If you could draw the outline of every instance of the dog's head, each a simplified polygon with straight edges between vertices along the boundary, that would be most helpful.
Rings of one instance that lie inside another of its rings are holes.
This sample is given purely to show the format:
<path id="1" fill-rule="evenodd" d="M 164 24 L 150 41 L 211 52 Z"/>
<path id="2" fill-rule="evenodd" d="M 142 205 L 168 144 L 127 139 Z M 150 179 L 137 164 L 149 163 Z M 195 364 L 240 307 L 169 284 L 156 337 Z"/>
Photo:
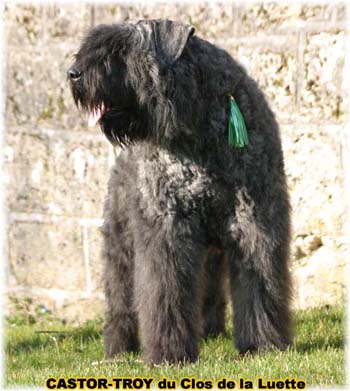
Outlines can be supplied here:
<path id="1" fill-rule="evenodd" d="M 102 25 L 95 28 L 85 37 L 68 74 L 73 95 L 76 105 L 89 113 L 89 126 L 99 123 L 109 141 L 122 146 L 141 139 L 152 138 L 157 141 L 171 137 L 174 127 L 179 132 L 189 133 L 192 107 L 188 105 L 188 100 L 194 99 L 196 78 L 194 69 L 188 65 L 188 59 L 183 59 L 190 38 L 194 32 L 194 27 L 166 20 L 144 20 L 134 24 Z"/>

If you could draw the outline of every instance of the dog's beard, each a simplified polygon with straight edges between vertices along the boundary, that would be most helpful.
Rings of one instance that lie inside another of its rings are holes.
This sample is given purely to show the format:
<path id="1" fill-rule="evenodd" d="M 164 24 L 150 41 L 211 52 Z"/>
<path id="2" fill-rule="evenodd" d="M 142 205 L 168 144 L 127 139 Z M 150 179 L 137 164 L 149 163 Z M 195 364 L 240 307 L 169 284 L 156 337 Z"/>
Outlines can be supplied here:
<path id="1" fill-rule="evenodd" d="M 146 115 L 142 114 L 142 110 L 135 105 L 135 96 L 128 91 L 120 91 L 120 97 L 114 97 L 116 102 L 113 105 L 113 101 L 105 101 L 103 93 L 98 89 L 89 87 L 88 90 L 94 90 L 94 96 L 85 93 L 85 89 L 81 81 L 72 85 L 72 92 L 76 105 L 88 113 L 88 126 L 93 127 L 99 124 L 108 141 L 113 145 L 125 147 L 139 140 L 146 138 L 146 134 L 147 124 Z M 94 99 L 98 97 L 97 101 Z"/>
<path id="2" fill-rule="evenodd" d="M 147 128 L 146 118 L 139 112 L 135 109 L 131 108 L 127 108 L 122 110 L 116 109 L 107 110 L 102 116 L 99 121 L 102 130 L 106 137 L 112 145 L 117 145 L 123 148 L 137 141 L 145 138 L 146 136 L 145 132 Z"/>

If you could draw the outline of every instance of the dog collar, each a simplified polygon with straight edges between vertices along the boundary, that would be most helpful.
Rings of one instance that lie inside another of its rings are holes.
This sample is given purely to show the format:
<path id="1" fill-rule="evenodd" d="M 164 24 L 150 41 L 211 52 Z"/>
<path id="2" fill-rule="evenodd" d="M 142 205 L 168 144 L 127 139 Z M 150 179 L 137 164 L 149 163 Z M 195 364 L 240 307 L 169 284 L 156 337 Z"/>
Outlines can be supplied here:
<path id="1" fill-rule="evenodd" d="M 230 113 L 228 135 L 228 142 L 229 146 L 236 148 L 242 148 L 248 145 L 249 141 L 246 127 L 244 119 L 242 114 L 233 96 L 230 96 Z"/>

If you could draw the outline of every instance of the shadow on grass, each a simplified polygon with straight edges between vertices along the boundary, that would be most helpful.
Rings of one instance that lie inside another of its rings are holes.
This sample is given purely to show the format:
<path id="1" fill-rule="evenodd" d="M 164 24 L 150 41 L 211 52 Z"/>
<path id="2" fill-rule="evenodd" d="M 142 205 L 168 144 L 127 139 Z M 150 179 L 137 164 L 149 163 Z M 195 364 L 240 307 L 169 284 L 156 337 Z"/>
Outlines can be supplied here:
<path id="1" fill-rule="evenodd" d="M 19 341 L 11 341 L 6 344 L 6 352 L 9 354 L 18 354 L 53 346 L 53 341 L 58 344 L 66 340 L 71 340 L 74 345 L 90 342 L 100 338 L 102 334 L 102 327 L 98 324 L 91 322 L 87 322 L 86 324 L 75 329 L 59 330 L 61 329 L 52 329 L 32 330 L 30 334 L 27 338 L 24 338 Z"/>
<path id="2" fill-rule="evenodd" d="M 300 311 L 297 314 L 295 320 L 295 341 L 294 346 L 295 350 L 302 353 L 311 352 L 317 350 L 324 350 L 328 348 L 343 349 L 345 342 L 345 307 L 338 307 L 335 309 L 329 306 L 325 306 L 316 309 Z"/>
<path id="3" fill-rule="evenodd" d="M 340 337 L 337 337 L 333 338 L 327 338 L 327 340 L 321 338 L 315 339 L 309 342 L 296 343 L 295 347 L 296 351 L 303 353 L 310 352 L 318 350 L 323 350 L 327 348 L 342 349 L 344 348 L 344 339 Z"/>
<path id="4" fill-rule="evenodd" d="M 327 348 L 344 349 L 345 321 L 345 307 L 339 307 L 334 308 L 326 306 L 317 309 L 298 311 L 295 317 L 295 328 L 294 349 L 298 352 L 305 353 Z M 14 355 L 40 349 L 47 347 L 52 348 L 54 343 L 59 344 L 67 340 L 71 341 L 73 347 L 86 343 L 101 339 L 102 333 L 102 322 L 94 322 L 90 321 L 80 327 L 73 329 L 51 330 L 40 330 L 45 332 L 32 330 L 28 336 L 21 338 L 17 336 L 13 338 L 7 343 L 6 350 L 8 354 Z M 203 343 L 211 345 L 214 344 L 213 348 L 215 348 L 215 339 L 209 339 Z M 231 338 L 227 335 L 219 337 L 225 339 L 228 343 L 232 343 Z"/>

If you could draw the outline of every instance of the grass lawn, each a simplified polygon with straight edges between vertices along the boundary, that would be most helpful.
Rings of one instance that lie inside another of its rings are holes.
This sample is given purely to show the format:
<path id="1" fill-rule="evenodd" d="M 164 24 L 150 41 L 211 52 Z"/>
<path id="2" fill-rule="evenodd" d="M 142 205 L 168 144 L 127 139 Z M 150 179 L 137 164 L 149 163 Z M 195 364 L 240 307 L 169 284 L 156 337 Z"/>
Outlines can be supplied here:
<path id="1" fill-rule="evenodd" d="M 333 386 L 345 384 L 344 336 L 345 332 L 345 306 L 326 307 L 295 312 L 295 328 L 294 347 L 285 352 L 277 351 L 238 359 L 231 337 L 221 337 L 202 342 L 199 362 L 182 366 L 163 366 L 150 368 L 142 364 L 140 355 L 124 354 L 109 362 L 103 362 L 103 348 L 101 336 L 102 321 L 88 322 L 79 328 L 56 320 L 13 317 L 7 320 L 6 343 L 5 381 L 7 386 L 22 385 L 36 385 L 45 387 L 45 380 L 49 377 L 153 377 L 155 386 L 157 380 L 164 378 L 179 380 L 184 377 L 194 377 L 198 379 L 210 379 L 216 381 L 223 377 L 227 377 L 236 381 L 240 378 L 251 379 L 256 387 L 258 376 L 267 379 L 275 379 L 296 378 L 305 380 L 308 386 L 314 385 Z M 229 333 L 233 333 L 230 325 Z"/>

